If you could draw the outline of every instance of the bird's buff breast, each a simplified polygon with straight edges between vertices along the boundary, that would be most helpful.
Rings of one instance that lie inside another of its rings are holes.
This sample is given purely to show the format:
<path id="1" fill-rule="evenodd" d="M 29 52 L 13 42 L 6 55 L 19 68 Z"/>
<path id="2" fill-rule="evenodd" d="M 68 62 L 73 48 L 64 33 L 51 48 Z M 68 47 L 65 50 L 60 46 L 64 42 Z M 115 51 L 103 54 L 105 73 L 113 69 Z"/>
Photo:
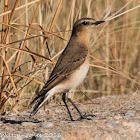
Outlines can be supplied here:
<path id="1" fill-rule="evenodd" d="M 82 83 L 86 76 L 88 72 L 89 68 L 89 59 L 87 58 L 83 64 L 76 70 L 72 73 L 60 84 L 59 83 L 59 87 L 58 90 L 62 92 L 63 91 L 67 91 L 75 89 L 77 87 Z"/>
<path id="2" fill-rule="evenodd" d="M 86 62 L 78 68 L 71 76 L 71 81 L 73 82 L 71 82 L 73 87 L 71 88 L 74 89 L 80 85 L 82 83 L 86 76 L 88 72 L 89 68 L 89 63 Z"/>

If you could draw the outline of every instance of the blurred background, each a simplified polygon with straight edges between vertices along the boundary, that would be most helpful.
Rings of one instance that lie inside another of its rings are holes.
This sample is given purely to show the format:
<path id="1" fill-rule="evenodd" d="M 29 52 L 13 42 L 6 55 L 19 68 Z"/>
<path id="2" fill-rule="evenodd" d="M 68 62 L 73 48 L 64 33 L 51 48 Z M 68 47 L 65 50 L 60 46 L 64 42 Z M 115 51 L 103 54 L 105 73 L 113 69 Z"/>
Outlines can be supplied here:
<path id="1" fill-rule="evenodd" d="M 120 1 L 104 0 L 41 0 L 43 1 L 35 0 L 26 0 L 22 1 L 18 0 L 1 0 L 0 3 L 1 6 L 0 11 L 0 18 L 1 44 L 5 44 L 5 48 L 0 48 L 0 106 L 1 112 L 8 110 L 27 108 L 30 102 L 43 85 L 47 80 L 59 56 L 69 40 L 74 22 L 78 19 L 85 17 L 90 17 L 96 20 L 103 20 L 105 15 L 107 14 L 112 4 L 112 7 L 110 15 L 112 15 L 130 1 L 126 0 Z M 140 15 L 140 8 L 138 8 L 124 15 L 107 22 L 99 26 L 94 31 L 91 37 L 91 47 L 90 45 L 91 62 L 90 69 L 86 78 L 80 87 L 77 88 L 72 94 L 72 99 L 76 102 L 84 103 L 87 100 L 103 96 L 112 95 L 118 95 L 131 94 L 140 90 Z M 121 13 L 134 7 L 140 4 L 140 0 L 133 0 L 129 5 L 120 12 Z M 51 102 L 59 104 L 61 96 L 57 95 Z M 45 59 L 50 58 L 52 61 Z M 37 53 L 33 55 L 31 52 Z M 43 58 L 43 56 L 47 57 Z"/>

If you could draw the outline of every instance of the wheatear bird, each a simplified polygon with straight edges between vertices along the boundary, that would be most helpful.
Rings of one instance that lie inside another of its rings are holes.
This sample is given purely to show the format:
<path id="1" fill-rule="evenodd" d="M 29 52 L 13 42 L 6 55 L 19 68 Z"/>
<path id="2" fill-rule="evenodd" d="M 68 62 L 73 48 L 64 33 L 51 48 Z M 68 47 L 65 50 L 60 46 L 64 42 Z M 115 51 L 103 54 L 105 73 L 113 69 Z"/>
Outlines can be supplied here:
<path id="1" fill-rule="evenodd" d="M 66 47 L 61 55 L 58 60 L 48 80 L 40 92 L 34 99 L 31 103 L 31 104 L 35 103 L 35 106 L 31 114 L 31 115 L 35 115 L 36 113 L 45 102 L 51 97 L 56 94 L 63 93 L 62 98 L 63 101 L 67 109 L 70 116 L 70 119 L 73 120 L 67 104 L 65 100 L 65 97 L 66 93 L 71 91 L 77 87 L 82 83 L 86 76 L 88 72 L 89 68 L 89 48 L 90 44 L 89 43 L 90 39 L 90 35 L 92 31 L 92 29 L 98 25 L 104 22 L 105 21 L 95 21 L 94 19 L 90 18 L 84 18 L 77 20 L 74 24 L 72 34 L 70 39 Z M 76 109 L 80 115 L 80 119 L 84 119 L 87 117 L 81 114 L 81 113 L 75 105 L 71 100 L 69 97 L 68 99 Z"/>

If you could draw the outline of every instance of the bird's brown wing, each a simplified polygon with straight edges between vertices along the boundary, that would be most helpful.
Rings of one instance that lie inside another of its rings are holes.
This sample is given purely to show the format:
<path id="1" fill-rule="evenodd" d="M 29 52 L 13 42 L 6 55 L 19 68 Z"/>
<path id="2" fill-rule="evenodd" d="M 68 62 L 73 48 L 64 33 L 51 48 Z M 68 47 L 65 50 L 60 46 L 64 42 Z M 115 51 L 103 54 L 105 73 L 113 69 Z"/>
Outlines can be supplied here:
<path id="1" fill-rule="evenodd" d="M 72 46 L 72 44 L 67 47 L 66 48 L 61 55 L 58 60 L 50 76 L 49 80 L 48 80 L 43 88 L 43 90 L 49 90 L 66 78 L 68 75 L 72 73 L 83 64 L 85 60 L 88 53 L 88 51 L 87 47 L 83 44 L 82 44 L 76 43 L 78 44 L 73 44 Z"/>
<path id="2" fill-rule="evenodd" d="M 83 64 L 85 60 L 88 53 L 88 51 L 87 47 L 83 44 L 75 43 L 76 44 L 69 43 L 68 45 L 63 52 L 59 58 L 51 74 L 49 79 L 44 86 L 40 92 L 31 103 L 31 104 L 33 103 L 41 97 L 43 97 L 48 91 L 61 82 L 70 74 L 72 73 Z"/>

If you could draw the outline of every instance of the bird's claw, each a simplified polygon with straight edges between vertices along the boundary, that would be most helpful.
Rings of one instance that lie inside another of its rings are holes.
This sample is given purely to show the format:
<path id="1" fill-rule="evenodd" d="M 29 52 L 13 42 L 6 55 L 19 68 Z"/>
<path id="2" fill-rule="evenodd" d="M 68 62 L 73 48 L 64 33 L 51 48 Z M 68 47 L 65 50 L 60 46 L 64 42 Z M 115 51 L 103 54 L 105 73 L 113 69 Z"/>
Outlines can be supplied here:
<path id="1" fill-rule="evenodd" d="M 89 114 L 85 114 L 81 116 L 80 117 L 80 118 L 76 120 L 80 121 L 84 119 L 88 120 L 92 120 L 93 119 L 88 117 L 97 117 L 95 115 Z"/>

